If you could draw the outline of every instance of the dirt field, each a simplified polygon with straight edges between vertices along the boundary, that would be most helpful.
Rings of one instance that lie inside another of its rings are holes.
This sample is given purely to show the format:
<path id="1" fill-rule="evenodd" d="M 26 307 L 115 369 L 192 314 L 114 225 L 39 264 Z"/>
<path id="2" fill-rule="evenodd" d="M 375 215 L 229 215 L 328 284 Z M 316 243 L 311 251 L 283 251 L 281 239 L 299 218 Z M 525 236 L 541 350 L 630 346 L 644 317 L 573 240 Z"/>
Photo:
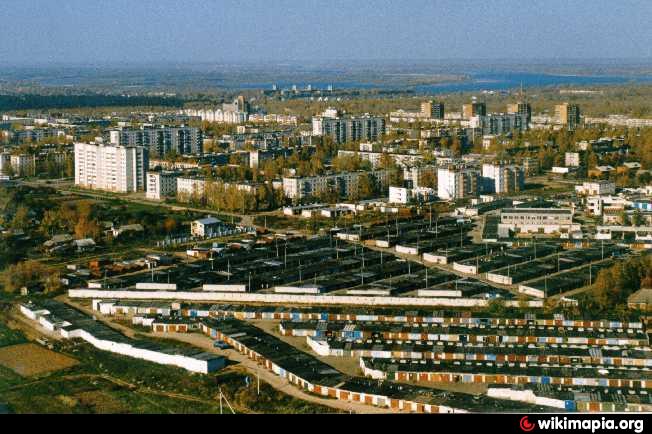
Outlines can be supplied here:
<path id="1" fill-rule="evenodd" d="M 5 347 L 0 349 L 0 365 L 10 369 L 20 375 L 25 377 L 39 375 L 64 369 L 74 366 L 78 364 L 76 360 L 58 353 L 54 352 L 35 344 L 27 343 Z"/>

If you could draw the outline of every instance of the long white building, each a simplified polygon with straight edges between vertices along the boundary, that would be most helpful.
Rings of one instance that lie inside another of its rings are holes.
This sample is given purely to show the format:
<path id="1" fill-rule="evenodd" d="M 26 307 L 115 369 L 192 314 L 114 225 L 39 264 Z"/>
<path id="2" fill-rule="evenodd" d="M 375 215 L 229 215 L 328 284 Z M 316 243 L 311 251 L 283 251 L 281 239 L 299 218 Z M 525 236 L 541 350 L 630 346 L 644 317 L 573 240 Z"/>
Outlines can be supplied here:
<path id="1" fill-rule="evenodd" d="M 74 147 L 75 157 L 75 185 L 86 188 L 125 193 L 137 191 L 144 191 L 146 187 L 146 179 L 145 175 L 148 165 L 148 152 L 146 148 L 135 146 L 120 146 L 90 143 L 75 143 Z"/>

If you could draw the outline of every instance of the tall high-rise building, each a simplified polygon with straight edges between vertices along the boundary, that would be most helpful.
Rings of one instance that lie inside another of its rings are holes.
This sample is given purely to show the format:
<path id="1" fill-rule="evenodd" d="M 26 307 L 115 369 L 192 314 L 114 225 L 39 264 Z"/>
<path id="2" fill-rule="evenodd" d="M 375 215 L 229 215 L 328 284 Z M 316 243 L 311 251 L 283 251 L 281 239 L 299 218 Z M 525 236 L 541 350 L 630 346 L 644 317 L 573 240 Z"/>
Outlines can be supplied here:
<path id="1" fill-rule="evenodd" d="M 434 119 L 444 119 L 444 103 L 440 102 L 431 101 L 421 102 L 421 117 L 425 118 Z"/>
<path id="2" fill-rule="evenodd" d="M 356 141 L 375 141 L 385 133 L 385 118 L 381 116 L 374 116 L 367 114 L 360 116 L 346 116 L 333 109 L 328 109 L 320 116 L 316 116 L 312 118 L 313 132 L 313 136 L 330 136 L 336 144 Z"/>
<path id="3" fill-rule="evenodd" d="M 486 116 L 487 111 L 486 108 L 486 104 L 482 102 L 474 102 L 472 103 L 463 105 L 462 110 L 463 118 L 468 119 L 477 116 Z"/>
<path id="4" fill-rule="evenodd" d="M 140 146 L 121 146 L 90 143 L 75 143 L 74 147 L 75 157 L 75 184 L 82 187 L 125 193 L 137 191 L 144 191 L 146 187 L 145 175 L 148 167 L 148 150 Z"/>
<path id="5" fill-rule="evenodd" d="M 141 146 L 147 148 L 151 155 L 162 157 L 173 151 L 181 155 L 201 155 L 203 150 L 203 134 L 199 128 L 189 127 L 163 127 L 159 128 L 123 129 L 110 131 L 109 136 L 110 143 L 114 145 L 133 146 Z"/>
<path id="6" fill-rule="evenodd" d="M 581 118 L 580 107 L 575 104 L 563 103 L 555 106 L 555 115 L 559 123 L 568 127 L 568 129 L 574 129 L 580 124 Z"/>
<path id="7" fill-rule="evenodd" d="M 437 172 L 437 189 L 439 199 L 446 200 L 456 200 L 478 195 L 478 184 L 479 172 L 477 169 L 461 167 L 451 167 L 440 167 Z"/>
<path id="8" fill-rule="evenodd" d="M 529 124 L 531 120 L 532 113 L 530 104 L 523 101 L 518 101 L 520 102 L 509 104 L 507 106 L 507 114 L 517 114 L 526 116 L 527 122 Z"/>

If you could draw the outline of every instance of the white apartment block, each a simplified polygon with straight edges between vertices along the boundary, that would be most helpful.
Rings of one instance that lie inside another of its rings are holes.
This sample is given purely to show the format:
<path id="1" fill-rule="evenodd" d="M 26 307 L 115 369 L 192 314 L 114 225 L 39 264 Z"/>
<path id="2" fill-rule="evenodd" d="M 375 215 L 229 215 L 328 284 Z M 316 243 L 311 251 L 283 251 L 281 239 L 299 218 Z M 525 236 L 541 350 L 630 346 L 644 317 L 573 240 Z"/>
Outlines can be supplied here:
<path id="1" fill-rule="evenodd" d="M 146 198 L 153 200 L 163 200 L 166 198 L 176 196 L 177 188 L 177 175 L 173 172 L 147 172 L 147 187 Z"/>
<path id="2" fill-rule="evenodd" d="M 212 110 L 210 109 L 202 109 L 198 110 L 194 109 L 188 109 L 181 112 L 183 114 L 190 116 L 200 117 L 202 121 L 232 124 L 242 124 L 248 122 L 248 113 L 240 111 L 234 111 L 219 109 Z"/>
<path id="3" fill-rule="evenodd" d="M 565 155 L 565 166 L 568 167 L 579 167 L 581 163 L 581 157 L 579 152 L 566 152 Z"/>
<path id="4" fill-rule="evenodd" d="M 185 177 L 177 177 L 177 196 L 182 200 L 188 199 L 191 197 L 204 197 L 206 190 L 206 180 L 201 178 Z"/>
<path id="5" fill-rule="evenodd" d="M 398 166 L 403 168 L 413 166 L 421 163 L 424 159 L 422 154 L 396 153 L 388 152 L 388 153 L 369 151 L 358 151 L 338 150 L 338 156 L 346 156 L 350 157 L 359 156 L 361 160 L 370 162 L 372 168 L 376 168 L 380 165 L 382 156 L 384 155 L 389 158 Z"/>
<path id="6" fill-rule="evenodd" d="M 355 172 L 346 172 L 334 174 L 308 177 L 302 177 L 292 176 L 283 178 L 283 187 L 284 195 L 293 200 L 299 200 L 310 197 L 314 197 L 330 190 L 336 191 L 340 196 L 347 197 L 357 191 L 359 183 L 360 177 L 370 175 L 384 188 L 388 185 L 389 177 L 389 172 L 384 170 L 378 170 L 367 172 L 363 171 Z"/>
<path id="7" fill-rule="evenodd" d="M 75 143 L 74 147 L 75 155 L 75 184 L 85 188 L 95 189 L 125 193 L 137 191 L 144 191 L 146 187 L 146 180 L 145 173 L 148 166 L 148 153 L 145 148 L 133 146 L 119 146 L 90 143 Z"/>
<path id="8" fill-rule="evenodd" d="M 611 181 L 596 181 L 594 182 L 584 182 L 583 185 L 575 187 L 576 192 L 581 195 L 591 196 L 614 195 L 616 190 L 615 183 Z"/>
<path id="9" fill-rule="evenodd" d="M 478 181 L 479 173 L 477 169 L 465 168 L 448 167 L 446 168 L 439 168 L 437 172 L 437 194 L 440 199 L 445 200 L 456 200 L 478 195 Z"/>
<path id="10" fill-rule="evenodd" d="M 395 187 L 393 186 L 389 188 L 389 203 L 396 204 L 407 204 L 411 201 L 412 197 L 411 190 L 407 188 L 401 187 Z"/>
<path id="11" fill-rule="evenodd" d="M 523 190 L 525 177 L 523 169 L 521 167 L 514 165 L 490 164 L 483 164 L 482 171 L 483 191 L 486 193 L 505 194 L 509 194 Z"/>

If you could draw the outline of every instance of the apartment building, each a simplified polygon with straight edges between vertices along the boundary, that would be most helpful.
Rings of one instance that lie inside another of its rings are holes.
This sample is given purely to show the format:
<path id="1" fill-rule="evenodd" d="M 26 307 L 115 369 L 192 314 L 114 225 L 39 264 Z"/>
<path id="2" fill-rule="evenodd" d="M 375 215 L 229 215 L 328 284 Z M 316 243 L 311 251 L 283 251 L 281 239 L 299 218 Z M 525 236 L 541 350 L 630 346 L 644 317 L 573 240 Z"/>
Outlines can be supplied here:
<path id="1" fill-rule="evenodd" d="M 525 116 L 526 122 L 529 124 L 531 121 L 532 116 L 532 112 L 530 104 L 526 102 L 520 101 L 520 102 L 509 104 L 507 106 L 507 114 L 516 114 Z"/>
<path id="2" fill-rule="evenodd" d="M 507 194 L 511 194 L 523 190 L 525 177 L 523 169 L 515 165 L 491 164 L 483 164 L 482 169 L 482 188 L 484 193 Z"/>
<path id="3" fill-rule="evenodd" d="M 445 110 L 443 102 L 427 101 L 421 104 L 421 111 L 420 113 L 421 117 L 428 119 L 438 119 L 443 120 L 445 115 Z"/>
<path id="4" fill-rule="evenodd" d="M 575 104 L 563 103 L 565 104 L 555 105 L 555 116 L 559 124 L 566 126 L 570 129 L 574 129 L 580 124 L 581 118 L 580 107 Z"/>
<path id="5" fill-rule="evenodd" d="M 75 157 L 75 184 L 81 187 L 125 193 L 137 191 L 144 191 L 146 187 L 146 178 L 145 174 L 148 166 L 148 149 L 138 146 L 124 146 L 108 145 L 97 143 L 75 143 L 74 147 Z"/>
<path id="6" fill-rule="evenodd" d="M 348 197 L 357 192 L 359 186 L 359 182 L 362 176 L 372 176 L 382 189 L 387 188 L 389 181 L 389 171 L 383 170 L 368 171 L 345 172 L 333 174 L 307 177 L 292 176 L 283 178 L 283 191 L 286 197 L 296 201 L 306 198 L 315 197 L 323 193 L 330 191 L 335 191 L 342 197 Z"/>
<path id="7" fill-rule="evenodd" d="M 157 171 L 147 171 L 147 185 L 146 198 L 154 200 L 163 200 L 166 198 L 176 196 L 177 188 L 177 174 L 173 172 Z"/>
<path id="8" fill-rule="evenodd" d="M 367 114 L 360 116 L 351 116 L 345 115 L 334 109 L 328 109 L 319 116 L 312 117 L 313 136 L 327 136 L 332 138 L 335 143 L 343 143 L 355 141 L 374 141 L 385 134 L 386 123 L 384 117 Z"/>
<path id="9" fill-rule="evenodd" d="M 151 156 L 164 156 L 173 151 L 181 155 L 201 155 L 203 151 L 203 134 L 199 128 L 187 127 L 163 127 L 161 128 L 121 129 L 110 131 L 109 135 L 110 143 L 114 145 L 133 146 L 141 146 L 147 148 Z"/>
<path id="10" fill-rule="evenodd" d="M 565 155 L 565 166 L 568 167 L 579 167 L 581 164 L 581 154 L 578 152 L 566 152 Z"/>
<path id="11" fill-rule="evenodd" d="M 351 157 L 358 156 L 361 160 L 370 162 L 372 167 L 376 168 L 380 165 L 383 155 L 384 155 L 393 161 L 397 166 L 404 168 L 420 164 L 424 159 L 423 154 L 413 153 L 386 152 L 368 151 L 359 150 L 361 151 L 338 150 L 338 156 L 346 156 Z M 366 145 L 361 143 L 361 150 L 363 145 Z"/>
<path id="12" fill-rule="evenodd" d="M 524 131 L 529 129 L 529 124 L 527 114 L 511 113 L 491 113 L 487 115 L 479 115 L 469 118 L 469 127 L 472 128 L 481 130 L 482 135 L 497 135 L 506 134 L 513 131 Z"/>
<path id="13" fill-rule="evenodd" d="M 177 177 L 177 197 L 181 200 L 187 200 L 192 197 L 199 198 L 204 198 L 206 191 L 206 180 L 202 178 L 192 177 Z"/>
<path id="14" fill-rule="evenodd" d="M 14 175 L 22 177 L 29 176 L 34 176 L 36 171 L 36 160 L 35 155 L 25 154 L 21 154 L 17 155 L 10 155 L 10 165 Z"/>
<path id="15" fill-rule="evenodd" d="M 475 102 L 468 104 L 464 104 L 462 108 L 462 119 L 470 119 L 476 116 L 486 116 L 487 112 L 486 108 L 486 104 L 481 102 Z"/>
<path id="16" fill-rule="evenodd" d="M 478 186 L 479 170 L 471 168 L 449 166 L 451 167 L 438 168 L 437 175 L 437 193 L 439 198 L 443 200 L 456 200 L 476 196 L 478 193 Z"/>

